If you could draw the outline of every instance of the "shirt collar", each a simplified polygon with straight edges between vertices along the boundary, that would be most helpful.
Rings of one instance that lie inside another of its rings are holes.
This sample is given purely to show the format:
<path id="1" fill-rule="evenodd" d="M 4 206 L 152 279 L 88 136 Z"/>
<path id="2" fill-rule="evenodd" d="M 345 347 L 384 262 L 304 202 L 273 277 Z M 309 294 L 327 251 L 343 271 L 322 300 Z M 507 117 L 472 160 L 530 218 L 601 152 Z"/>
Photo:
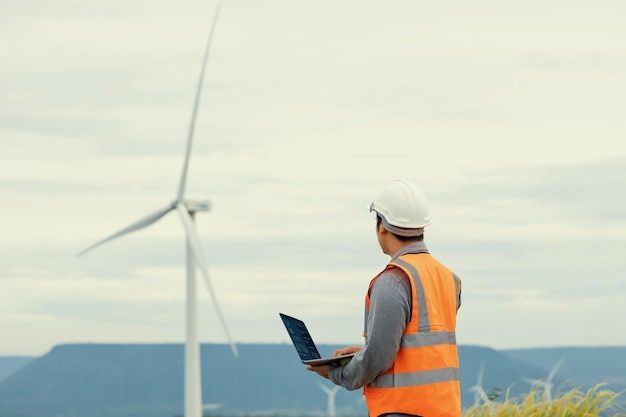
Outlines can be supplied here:
<path id="1" fill-rule="evenodd" d="M 427 248 L 424 242 L 420 241 L 421 242 L 413 242 L 406 245 L 399 249 L 392 257 L 392 261 L 403 255 L 411 253 L 429 253 Z"/>

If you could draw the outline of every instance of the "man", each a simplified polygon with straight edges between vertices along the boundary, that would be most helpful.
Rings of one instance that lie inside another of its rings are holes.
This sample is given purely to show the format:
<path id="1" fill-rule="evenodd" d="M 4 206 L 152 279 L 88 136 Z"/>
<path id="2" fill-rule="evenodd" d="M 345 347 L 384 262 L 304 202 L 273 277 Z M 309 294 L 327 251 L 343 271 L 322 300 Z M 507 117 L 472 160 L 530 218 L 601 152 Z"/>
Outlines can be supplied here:
<path id="1" fill-rule="evenodd" d="M 376 213 L 376 232 L 380 248 L 392 258 L 387 267 L 371 281 L 365 299 L 366 304 L 364 334 L 365 342 L 363 347 L 353 346 L 337 350 L 332 355 L 355 353 L 351 361 L 341 366 L 307 366 L 310 370 L 349 390 L 363 389 L 370 417 L 387 416 L 456 417 L 461 416 L 461 400 L 458 367 L 458 355 L 455 334 L 456 314 L 461 302 L 461 280 L 452 272 L 430 255 L 423 241 L 424 228 L 430 224 L 427 202 L 423 193 L 417 186 L 405 180 L 395 180 L 386 186 L 369 210 Z"/>

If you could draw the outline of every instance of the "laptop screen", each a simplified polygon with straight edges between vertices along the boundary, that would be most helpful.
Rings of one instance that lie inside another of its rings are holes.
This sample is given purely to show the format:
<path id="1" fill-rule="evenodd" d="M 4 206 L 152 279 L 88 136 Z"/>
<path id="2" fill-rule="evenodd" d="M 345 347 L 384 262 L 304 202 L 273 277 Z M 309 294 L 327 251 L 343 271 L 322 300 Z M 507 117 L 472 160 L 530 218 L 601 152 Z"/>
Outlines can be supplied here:
<path id="1" fill-rule="evenodd" d="M 284 314 L 283 313 L 279 313 L 282 320 L 299 355 L 302 360 L 320 359 L 320 355 L 312 339 L 306 326 L 302 321 Z"/>

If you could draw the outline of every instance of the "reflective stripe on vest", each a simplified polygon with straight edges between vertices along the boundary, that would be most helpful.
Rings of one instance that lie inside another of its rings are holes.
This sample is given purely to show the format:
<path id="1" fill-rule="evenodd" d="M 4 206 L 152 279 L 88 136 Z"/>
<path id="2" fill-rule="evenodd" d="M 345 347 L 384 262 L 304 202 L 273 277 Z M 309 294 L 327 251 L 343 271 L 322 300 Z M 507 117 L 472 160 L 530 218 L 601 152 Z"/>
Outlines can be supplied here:
<path id="1" fill-rule="evenodd" d="M 398 387 L 404 387 L 424 385 L 455 380 L 459 380 L 459 375 L 458 368 L 444 368 L 435 370 L 400 374 L 384 374 L 379 376 L 369 386 L 373 388 Z"/>
<path id="2" fill-rule="evenodd" d="M 402 348 L 429 346 L 444 344 L 456 344 L 456 337 L 455 332 L 424 332 L 426 333 L 414 334 L 405 334 L 402 339 L 400 346 Z"/>
<path id="3" fill-rule="evenodd" d="M 461 282 L 459 278 L 427 253 L 403 255 L 389 263 L 385 271 L 389 268 L 398 267 L 407 274 L 410 283 L 412 300 L 411 317 L 401 341 L 399 350 L 391 368 L 379 376 L 364 388 L 370 416 L 374 417 L 387 413 L 403 413 L 424 416 L 461 416 L 461 405 L 458 364 L 458 355 L 455 332 L 456 320 L 456 312 L 460 306 Z M 366 311 L 369 311 L 371 289 L 380 274 L 372 280 L 366 299 Z M 429 310 L 429 301 L 437 306 L 434 310 Z"/>

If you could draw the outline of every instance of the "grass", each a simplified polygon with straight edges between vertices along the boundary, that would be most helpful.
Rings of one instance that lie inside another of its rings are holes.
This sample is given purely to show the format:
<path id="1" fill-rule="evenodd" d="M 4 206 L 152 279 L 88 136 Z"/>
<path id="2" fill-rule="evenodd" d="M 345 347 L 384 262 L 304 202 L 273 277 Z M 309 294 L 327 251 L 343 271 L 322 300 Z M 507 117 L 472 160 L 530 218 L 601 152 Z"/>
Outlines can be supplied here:
<path id="1" fill-rule="evenodd" d="M 504 393 L 503 401 L 493 401 L 468 408 L 464 411 L 462 417 L 626 417 L 624 406 L 620 405 L 617 401 L 621 394 L 607 389 L 603 389 L 604 384 L 599 384 L 585 391 L 575 388 L 563 393 L 558 393 L 557 398 L 550 401 L 546 400 L 544 391 L 540 388 L 533 389 L 528 393 L 515 398 L 510 398 L 508 392 Z M 500 397 L 501 392 L 497 390 L 489 395 L 492 400 Z M 203 416 L 206 417 L 220 417 L 219 413 Z M 275 417 L 281 414 L 268 414 L 267 417 Z"/>
<path id="2" fill-rule="evenodd" d="M 519 398 L 510 398 L 507 393 L 503 401 L 494 401 L 473 406 L 464 411 L 463 417 L 588 417 L 626 417 L 623 407 L 618 404 L 616 400 L 621 394 L 602 388 L 604 384 L 600 384 L 585 391 L 575 388 L 560 395 L 552 401 L 546 401 L 543 389 L 538 388 Z"/>

